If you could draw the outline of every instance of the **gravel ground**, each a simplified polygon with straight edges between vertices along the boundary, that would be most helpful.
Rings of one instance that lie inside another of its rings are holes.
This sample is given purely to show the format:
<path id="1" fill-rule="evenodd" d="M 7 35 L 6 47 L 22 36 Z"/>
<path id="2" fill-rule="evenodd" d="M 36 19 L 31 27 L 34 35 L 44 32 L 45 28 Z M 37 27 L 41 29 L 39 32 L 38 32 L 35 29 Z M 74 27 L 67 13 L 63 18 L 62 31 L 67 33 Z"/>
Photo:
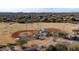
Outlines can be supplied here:
<path id="1" fill-rule="evenodd" d="M 15 42 L 14 38 L 11 37 L 12 34 L 17 31 L 26 30 L 33 30 L 43 28 L 57 28 L 61 30 L 63 30 L 71 34 L 72 34 L 72 29 L 77 28 L 79 27 L 79 25 L 75 24 L 67 23 L 35 23 L 23 24 L 13 23 L 15 24 L 4 23 L 0 23 L 0 44 L 12 43 L 16 43 Z M 43 42 L 46 41 L 45 40 L 41 42 L 42 41 L 37 40 L 34 41 L 33 39 L 31 42 L 37 42 L 38 41 L 39 44 Z M 51 42 L 51 40 L 47 41 L 46 42 L 49 43 Z M 27 42 L 29 43 L 29 45 L 33 43 L 31 43 Z M 45 44 L 47 43 L 43 43 Z M 47 39 L 46 38 L 46 40 L 47 40 Z"/>

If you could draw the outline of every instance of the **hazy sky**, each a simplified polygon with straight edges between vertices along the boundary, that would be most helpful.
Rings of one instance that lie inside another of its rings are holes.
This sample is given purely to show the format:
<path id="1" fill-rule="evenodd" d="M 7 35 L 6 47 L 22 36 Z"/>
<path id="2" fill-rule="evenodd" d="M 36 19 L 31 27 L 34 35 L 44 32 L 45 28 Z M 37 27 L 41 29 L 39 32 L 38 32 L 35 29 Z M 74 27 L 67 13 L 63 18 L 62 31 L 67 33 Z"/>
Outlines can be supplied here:
<path id="1" fill-rule="evenodd" d="M 70 6 L 74 7 L 78 6 L 79 7 L 78 3 L 79 4 L 79 2 L 76 1 L 78 0 L 72 0 L 72 3 L 71 0 L 60 0 L 62 1 L 58 0 L 0 0 L 0 12 L 79 12 L 79 8 L 69 8 L 67 7 L 72 7 Z M 51 8 L 47 8 L 50 7 L 51 7 Z M 64 8 L 65 6 L 66 8 Z M 76 2 L 76 3 L 75 4 L 75 2 Z M 52 4 L 53 4 L 53 5 L 52 6 Z M 39 7 L 40 7 L 40 8 L 39 9 Z M 41 9 L 41 7 L 42 7 L 42 8 Z M 52 8 L 52 7 L 53 7 L 54 8 Z M 58 7 L 58 8 L 57 9 L 57 7 Z M 59 7 L 60 7 L 60 8 L 59 9 Z M 63 8 L 62 9 L 62 7 L 63 7 Z"/>
<path id="2" fill-rule="evenodd" d="M 79 8 L 0 8 L 0 12 L 79 12 Z"/>

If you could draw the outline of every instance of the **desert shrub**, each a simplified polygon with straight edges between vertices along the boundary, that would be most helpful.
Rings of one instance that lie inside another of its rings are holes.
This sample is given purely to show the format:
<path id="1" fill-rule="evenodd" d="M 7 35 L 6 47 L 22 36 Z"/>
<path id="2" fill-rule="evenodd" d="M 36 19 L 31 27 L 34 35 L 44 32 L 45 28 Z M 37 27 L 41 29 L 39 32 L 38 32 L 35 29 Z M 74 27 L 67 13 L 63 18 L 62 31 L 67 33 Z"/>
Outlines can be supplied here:
<path id="1" fill-rule="evenodd" d="M 18 44 L 14 43 L 7 43 L 7 46 L 16 46 Z"/>
<path id="2" fill-rule="evenodd" d="M 0 16 L 0 22 L 2 22 L 3 21 L 5 17 L 4 16 Z"/>
<path id="3" fill-rule="evenodd" d="M 45 50 L 48 51 L 56 51 L 56 47 L 51 45 Z"/>
<path id="4" fill-rule="evenodd" d="M 79 51 L 79 43 L 74 43 L 76 44 L 72 44 L 68 46 L 68 50 L 71 51 Z"/>
<path id="5" fill-rule="evenodd" d="M 56 44 L 56 46 L 55 46 L 57 51 L 67 51 L 68 50 L 66 45 L 64 44 Z"/>
<path id="6" fill-rule="evenodd" d="M 59 37 L 63 37 L 63 38 L 67 37 L 68 34 L 65 32 L 62 31 L 58 32 Z"/>
<path id="7" fill-rule="evenodd" d="M 18 40 L 16 40 L 16 44 L 21 46 L 27 42 L 26 40 L 20 39 Z"/>

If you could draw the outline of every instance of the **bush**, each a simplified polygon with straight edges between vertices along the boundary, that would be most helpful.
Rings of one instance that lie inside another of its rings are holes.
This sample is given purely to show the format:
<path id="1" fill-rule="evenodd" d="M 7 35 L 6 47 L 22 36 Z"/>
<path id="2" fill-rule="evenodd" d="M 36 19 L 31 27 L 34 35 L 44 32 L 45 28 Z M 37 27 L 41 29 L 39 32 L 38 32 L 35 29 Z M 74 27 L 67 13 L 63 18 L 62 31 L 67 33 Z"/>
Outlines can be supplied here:
<path id="1" fill-rule="evenodd" d="M 56 47 L 51 45 L 45 50 L 48 51 L 56 51 Z"/>
<path id="2" fill-rule="evenodd" d="M 56 46 L 55 46 L 57 51 L 67 51 L 68 50 L 66 45 L 62 44 L 56 44 Z"/>
<path id="3" fill-rule="evenodd" d="M 59 37 L 63 37 L 63 38 L 67 37 L 68 34 L 65 32 L 62 31 L 58 32 Z"/>
<path id="4" fill-rule="evenodd" d="M 68 50 L 71 51 L 79 51 L 79 43 L 74 43 L 76 44 L 72 44 L 68 46 Z"/>
<path id="5" fill-rule="evenodd" d="M 26 40 L 20 39 L 18 40 L 16 40 L 16 44 L 18 45 L 22 45 L 21 46 L 26 43 Z"/>

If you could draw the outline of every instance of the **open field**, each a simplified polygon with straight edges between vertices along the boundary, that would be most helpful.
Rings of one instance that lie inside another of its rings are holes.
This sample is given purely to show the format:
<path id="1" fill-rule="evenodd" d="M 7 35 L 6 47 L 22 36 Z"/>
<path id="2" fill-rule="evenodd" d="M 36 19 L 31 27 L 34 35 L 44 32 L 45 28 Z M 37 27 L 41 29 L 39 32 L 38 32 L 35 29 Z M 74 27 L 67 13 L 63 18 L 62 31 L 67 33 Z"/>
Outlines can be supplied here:
<path id="1" fill-rule="evenodd" d="M 32 23 L 22 24 L 16 23 L 12 24 L 8 23 L 0 23 L 0 44 L 13 43 L 15 43 L 15 40 L 13 39 L 16 39 L 11 37 L 11 36 L 14 32 L 24 30 L 34 30 L 42 28 L 55 28 L 68 32 L 69 34 L 73 34 L 72 30 L 75 28 L 78 28 L 79 26 L 78 24 L 64 23 Z M 31 42 L 28 43 L 31 44 Z M 33 40 L 32 43 L 34 42 Z"/>

